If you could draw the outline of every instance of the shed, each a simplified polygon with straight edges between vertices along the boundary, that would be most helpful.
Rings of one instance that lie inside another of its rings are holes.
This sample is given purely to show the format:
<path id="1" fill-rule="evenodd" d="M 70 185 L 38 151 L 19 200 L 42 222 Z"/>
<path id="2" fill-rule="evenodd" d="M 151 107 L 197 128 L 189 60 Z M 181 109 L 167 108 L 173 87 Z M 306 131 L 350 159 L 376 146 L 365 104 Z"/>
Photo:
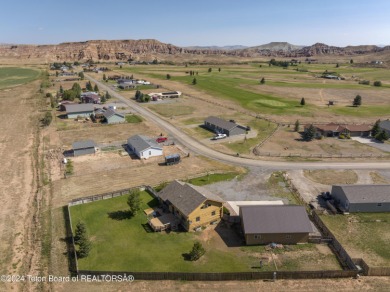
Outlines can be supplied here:
<path id="1" fill-rule="evenodd" d="M 234 122 L 225 120 L 214 116 L 209 116 L 204 122 L 204 126 L 209 129 L 215 132 L 220 133 L 226 134 L 228 136 L 236 135 L 245 134 L 247 130 L 247 128 L 239 125 Z"/>
<path id="2" fill-rule="evenodd" d="M 289 205 L 275 206 L 241 206 L 240 209 L 241 224 L 247 245 L 266 244 L 274 242 L 275 243 L 290 244 L 303 243 L 308 241 L 309 233 L 313 232 L 312 226 L 305 209 L 303 206 Z"/>
<path id="3" fill-rule="evenodd" d="M 96 143 L 92 140 L 85 140 L 81 141 L 77 141 L 72 144 L 73 156 L 78 156 L 90 154 L 95 154 L 96 152 Z"/>
<path id="4" fill-rule="evenodd" d="M 336 204 L 342 211 L 347 212 L 390 212 L 390 185 L 379 185 L 370 184 L 366 185 L 332 185 L 331 195 L 334 200 Z"/>
<path id="5" fill-rule="evenodd" d="M 129 150 L 133 152 L 135 154 L 140 158 L 148 159 L 150 157 L 163 155 L 163 151 L 162 147 L 158 145 L 156 141 L 152 138 L 141 135 L 134 135 L 128 139 L 128 143 L 127 143 Z"/>

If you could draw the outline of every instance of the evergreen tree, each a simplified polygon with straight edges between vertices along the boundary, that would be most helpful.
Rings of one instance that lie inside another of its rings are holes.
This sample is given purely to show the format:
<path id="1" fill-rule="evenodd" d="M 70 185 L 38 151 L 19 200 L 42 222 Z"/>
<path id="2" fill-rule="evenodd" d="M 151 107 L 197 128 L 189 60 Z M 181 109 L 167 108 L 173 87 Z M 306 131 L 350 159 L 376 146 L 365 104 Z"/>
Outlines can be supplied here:
<path id="1" fill-rule="evenodd" d="M 108 92 L 107 90 L 105 96 L 107 100 L 111 99 L 111 96 Z"/>
<path id="2" fill-rule="evenodd" d="M 379 125 L 381 121 L 382 120 L 378 119 L 373 126 L 372 131 L 371 129 L 371 134 L 374 138 L 380 131 L 380 127 Z"/>
<path id="3" fill-rule="evenodd" d="M 385 130 L 381 130 L 375 137 L 375 139 L 381 142 L 385 141 L 389 139 L 389 135 Z"/>
<path id="4" fill-rule="evenodd" d="M 127 202 L 128 205 L 133 216 L 137 214 L 141 207 L 141 203 L 140 192 L 139 190 L 133 190 L 129 192 L 129 196 Z"/>
<path id="5" fill-rule="evenodd" d="M 300 123 L 299 120 L 296 120 L 295 124 L 294 129 L 295 132 L 299 132 Z"/>
<path id="6" fill-rule="evenodd" d="M 170 74 L 167 74 L 166 77 L 167 80 L 170 80 L 171 78 Z"/>
<path id="7" fill-rule="evenodd" d="M 357 107 L 361 105 L 362 103 L 362 99 L 360 95 L 356 95 L 356 96 L 353 101 L 353 106 Z"/>
<path id="8" fill-rule="evenodd" d="M 305 104 L 305 100 L 306 99 L 302 98 L 300 104 L 302 106 L 306 105 Z"/>
<path id="9" fill-rule="evenodd" d="M 79 84 L 80 83 L 74 83 L 72 86 L 72 90 L 74 91 L 77 98 L 80 98 L 82 90 Z"/>
<path id="10" fill-rule="evenodd" d="M 78 74 L 81 80 L 84 80 L 85 77 L 83 72 L 81 72 Z"/>
<path id="11" fill-rule="evenodd" d="M 195 77 L 192 82 L 193 85 L 196 85 L 197 83 L 197 81 Z"/>
<path id="12" fill-rule="evenodd" d="M 104 96 L 101 96 L 101 103 L 105 103 L 107 100 L 106 95 L 102 95 Z"/>
<path id="13" fill-rule="evenodd" d="M 313 140 L 316 134 L 316 129 L 313 125 L 312 123 L 305 131 L 303 134 L 303 136 L 304 140 L 309 141 Z"/>
<path id="14" fill-rule="evenodd" d="M 265 78 L 264 77 L 260 80 L 260 84 L 265 84 Z"/>
<path id="15" fill-rule="evenodd" d="M 80 240 L 82 240 L 86 235 L 86 227 L 84 222 L 78 221 L 77 226 L 76 224 L 76 229 L 74 239 L 75 244 L 79 244 Z"/>
<path id="16" fill-rule="evenodd" d="M 61 84 L 60 87 L 59 91 L 62 95 L 64 92 L 64 90 Z"/>
<path id="17" fill-rule="evenodd" d="M 86 86 L 86 90 L 88 91 L 92 91 L 93 90 L 92 85 L 90 81 L 87 81 Z"/>
<path id="18" fill-rule="evenodd" d="M 99 92 L 99 88 L 98 88 L 97 84 L 95 84 L 93 90 L 95 92 Z"/>
<path id="19" fill-rule="evenodd" d="M 218 71 L 221 72 L 221 68 L 218 68 Z"/>
<path id="20" fill-rule="evenodd" d="M 210 74 L 212 72 L 212 68 L 209 68 L 208 71 Z"/>
<path id="21" fill-rule="evenodd" d="M 51 124 L 52 120 L 52 116 L 51 112 L 47 111 L 45 114 L 43 119 L 42 120 L 42 124 L 45 126 L 49 126 Z"/>
<path id="22" fill-rule="evenodd" d="M 103 74 L 103 80 L 106 81 L 106 76 L 107 75 Z"/>
<path id="23" fill-rule="evenodd" d="M 194 244 L 192 249 L 189 254 L 189 258 L 191 261 L 195 261 L 197 260 L 205 254 L 205 250 L 201 243 L 198 241 L 197 240 Z"/>

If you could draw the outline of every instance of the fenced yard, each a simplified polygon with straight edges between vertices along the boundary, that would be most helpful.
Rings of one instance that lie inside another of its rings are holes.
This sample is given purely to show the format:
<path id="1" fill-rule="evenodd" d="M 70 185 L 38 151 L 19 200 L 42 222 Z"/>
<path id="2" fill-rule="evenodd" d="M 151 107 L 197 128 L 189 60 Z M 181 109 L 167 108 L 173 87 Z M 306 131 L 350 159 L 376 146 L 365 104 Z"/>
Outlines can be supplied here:
<path id="1" fill-rule="evenodd" d="M 242 240 L 233 229 L 227 227 L 221 223 L 214 228 L 208 228 L 200 232 L 152 232 L 147 224 L 147 218 L 142 210 L 154 207 L 157 203 L 157 199 L 143 190 L 141 211 L 132 217 L 126 204 L 127 196 L 118 192 L 111 194 L 90 197 L 81 201 L 73 202 L 77 204 L 70 207 L 73 229 L 79 220 L 85 222 L 88 234 L 93 246 L 89 256 L 78 260 L 78 267 L 81 272 L 86 271 L 93 273 L 101 271 L 128 271 L 140 273 L 146 278 L 155 273 L 159 274 L 153 279 L 161 279 L 161 277 L 180 277 L 171 274 L 190 273 L 182 279 L 191 278 L 191 273 L 207 274 L 211 271 L 221 273 L 231 273 L 248 272 L 244 275 L 235 279 L 254 279 L 250 274 L 259 272 L 282 271 L 316 271 L 300 277 L 315 277 L 324 272 L 339 276 L 351 271 L 342 271 L 337 260 L 329 248 L 325 245 L 306 244 L 298 247 L 294 246 L 272 252 L 265 250 L 264 246 L 252 247 L 243 246 Z M 207 252 L 200 260 L 193 262 L 186 260 L 186 255 L 191 249 L 196 240 L 201 241 Z M 201 276 L 212 279 L 227 279 L 234 276 Z M 90 204 L 82 204 L 89 200 Z M 192 277 L 199 279 L 200 275 Z M 261 269 L 260 259 L 263 263 Z"/>

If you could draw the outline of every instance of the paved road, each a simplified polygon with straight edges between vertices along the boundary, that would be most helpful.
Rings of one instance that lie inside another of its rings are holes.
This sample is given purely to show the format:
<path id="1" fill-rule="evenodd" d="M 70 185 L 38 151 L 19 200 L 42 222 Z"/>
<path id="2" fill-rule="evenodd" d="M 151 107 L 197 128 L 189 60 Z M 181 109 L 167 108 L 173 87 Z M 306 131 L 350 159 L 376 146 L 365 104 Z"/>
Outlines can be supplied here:
<path id="1" fill-rule="evenodd" d="M 98 85 L 101 90 L 107 90 L 112 95 L 128 105 L 136 112 L 145 118 L 157 124 L 183 145 L 193 152 L 219 161 L 236 165 L 252 167 L 260 167 L 266 169 L 286 170 L 309 169 L 390 169 L 390 162 L 294 162 L 272 161 L 268 161 L 239 157 L 233 156 L 219 152 L 209 148 L 158 116 L 156 114 L 141 106 L 134 101 L 127 99 L 107 86 L 103 83 L 86 74 L 85 75 L 86 78 Z"/>

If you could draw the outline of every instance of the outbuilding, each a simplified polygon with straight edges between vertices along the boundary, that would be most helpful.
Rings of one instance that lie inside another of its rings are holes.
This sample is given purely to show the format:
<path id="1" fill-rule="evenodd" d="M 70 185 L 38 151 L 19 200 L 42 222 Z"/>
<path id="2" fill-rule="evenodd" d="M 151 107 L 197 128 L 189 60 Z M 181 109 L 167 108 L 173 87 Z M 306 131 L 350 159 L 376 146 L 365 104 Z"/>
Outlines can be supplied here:
<path id="1" fill-rule="evenodd" d="M 272 243 L 291 244 L 304 243 L 308 241 L 309 233 L 313 232 L 313 228 L 304 207 L 303 206 L 289 205 L 271 205 L 269 206 L 241 206 L 240 209 L 241 224 L 247 246 L 248 245 L 267 244 Z"/>
<path id="2" fill-rule="evenodd" d="M 94 108 L 93 104 L 88 104 L 69 104 L 65 105 L 65 107 L 67 114 L 67 118 L 70 119 L 75 119 L 79 117 L 88 118 L 94 113 Z"/>
<path id="3" fill-rule="evenodd" d="M 116 112 L 113 110 L 109 108 L 103 114 L 104 117 L 107 124 L 110 124 L 121 123 L 125 122 L 125 116 Z"/>
<path id="4" fill-rule="evenodd" d="M 390 185 L 388 184 L 380 185 L 369 184 L 365 185 L 332 185 L 331 195 L 339 209 L 345 212 L 390 212 Z"/>
<path id="5" fill-rule="evenodd" d="M 78 156 L 91 154 L 95 154 L 96 152 L 96 143 L 92 140 L 85 140 L 81 141 L 77 141 L 72 144 L 73 156 Z"/>

